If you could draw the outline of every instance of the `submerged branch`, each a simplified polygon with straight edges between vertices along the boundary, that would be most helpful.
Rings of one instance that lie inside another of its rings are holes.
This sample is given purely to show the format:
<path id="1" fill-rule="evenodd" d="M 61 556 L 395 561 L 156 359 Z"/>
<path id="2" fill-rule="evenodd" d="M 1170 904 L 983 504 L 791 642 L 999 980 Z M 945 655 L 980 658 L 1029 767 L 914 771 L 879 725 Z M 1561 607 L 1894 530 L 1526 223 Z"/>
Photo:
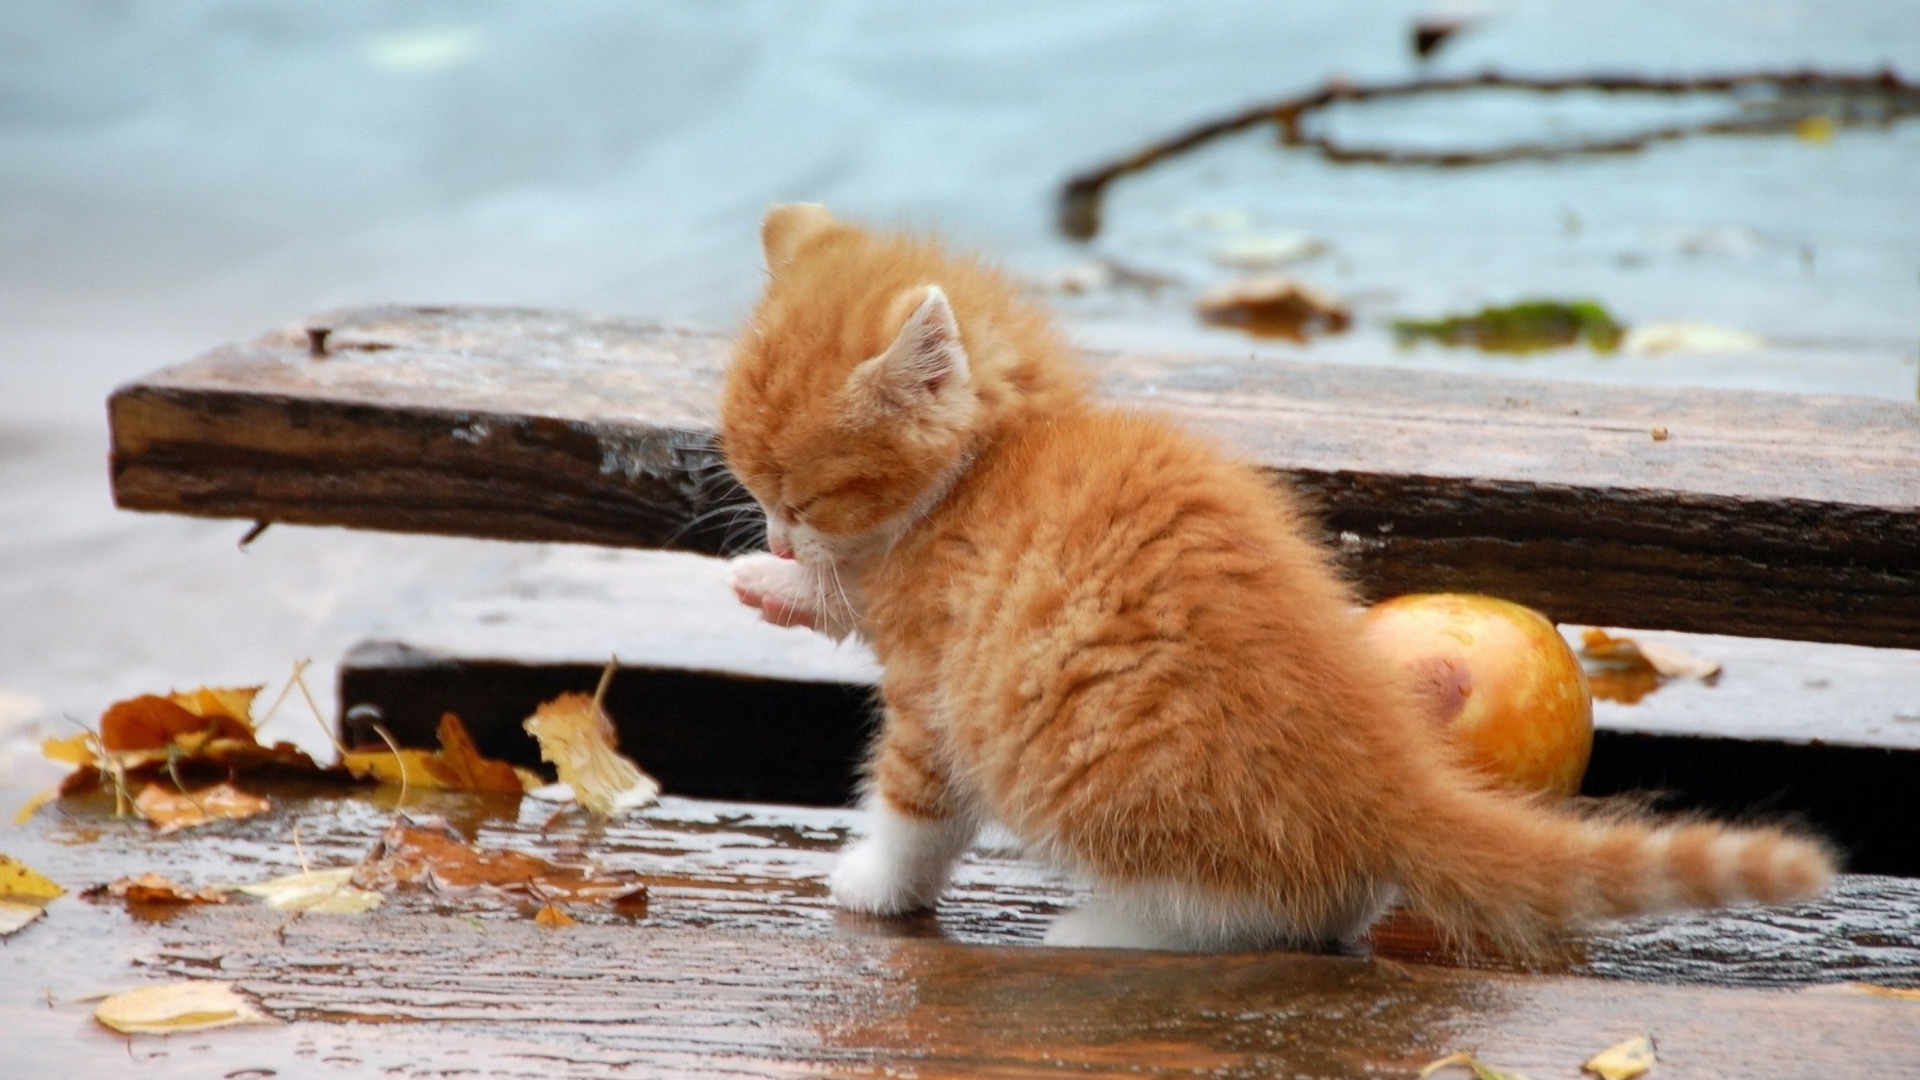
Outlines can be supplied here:
<path id="1" fill-rule="evenodd" d="M 1312 149 L 1331 162 L 1424 167 L 1463 167 L 1521 160 L 1635 152 L 1654 143 L 1707 134 L 1760 134 L 1792 131 L 1802 121 L 1824 117 L 1839 127 L 1888 122 L 1920 114 L 1920 84 L 1907 82 L 1891 70 L 1862 75 L 1816 72 L 1761 72 L 1694 78 L 1655 78 L 1605 75 L 1538 78 L 1489 72 L 1473 76 L 1416 79 L 1393 83 L 1361 84 L 1336 80 L 1311 93 L 1256 106 L 1191 128 L 1151 144 L 1126 157 L 1075 176 L 1062 187 L 1056 225 L 1068 237 L 1085 241 L 1098 233 L 1103 194 L 1114 181 L 1222 137 L 1265 124 L 1274 124 L 1282 146 Z M 1758 88 L 1777 92 L 1773 108 L 1759 114 L 1650 129 L 1631 135 L 1549 143 L 1523 143 L 1486 150 L 1433 151 L 1345 146 L 1327 135 L 1306 132 L 1302 121 L 1312 113 L 1342 102 L 1363 102 L 1485 89 L 1511 89 L 1542 93 L 1575 91 L 1672 96 L 1734 93 Z M 1800 109 L 1785 107 L 1790 100 L 1804 103 Z"/>

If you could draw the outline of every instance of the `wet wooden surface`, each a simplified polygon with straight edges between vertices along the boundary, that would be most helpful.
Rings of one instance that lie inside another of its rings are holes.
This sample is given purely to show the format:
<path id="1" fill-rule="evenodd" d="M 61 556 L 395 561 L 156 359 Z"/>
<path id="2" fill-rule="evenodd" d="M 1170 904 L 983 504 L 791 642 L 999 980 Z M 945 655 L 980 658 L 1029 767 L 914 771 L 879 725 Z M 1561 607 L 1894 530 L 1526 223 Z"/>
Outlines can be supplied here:
<path id="1" fill-rule="evenodd" d="M 1609 388 L 1259 361 L 1226 362 L 1130 354 L 1093 356 L 1110 398 L 1162 408 L 1297 481 L 1314 496 L 1366 589 L 1379 595 L 1426 589 L 1473 589 L 1524 601 L 1563 621 L 1893 646 L 1920 647 L 1920 404 L 1752 393 Z M 723 517 L 699 517 L 739 497 L 710 445 L 712 401 L 727 342 L 709 332 L 537 311 L 381 308 L 325 315 L 327 355 L 317 357 L 299 326 L 124 386 L 111 400 L 115 499 L 130 509 L 505 538 L 717 550 L 728 540 Z"/>
<path id="2" fill-rule="evenodd" d="M 1645 920 L 1582 940 L 1550 971 L 1473 970 L 1427 959 L 1419 937 L 1392 937 L 1373 958 L 1271 953 L 1215 957 L 1052 950 L 1034 945 L 1046 921 L 1079 895 L 990 837 L 969 854 L 937 914 L 895 922 L 834 913 L 820 881 L 852 821 L 852 813 L 678 799 L 616 824 L 588 824 L 533 801 L 414 795 L 410 810 L 437 811 L 485 844 L 549 854 L 573 845 L 602 865 L 641 871 L 653 888 L 644 916 L 576 908 L 583 924 L 558 930 L 535 925 L 518 902 L 402 891 L 370 915 L 289 917 L 246 903 L 168 912 L 68 897 L 0 949 L 0 1030 L 8 1033 L 10 1076 L 492 1075 L 497 1076 L 1411 1076 L 1424 1062 L 1461 1047 L 1539 1079 L 1576 1076 L 1578 1063 L 1603 1046 L 1645 1031 L 1660 1042 L 1660 1077 L 1920 1076 L 1920 1003 L 1870 996 L 1834 984 L 1920 985 L 1920 882 L 1851 876 L 1830 901 L 1786 910 Z M 191 884 L 254 880 L 298 869 L 293 830 L 316 867 L 354 862 L 391 818 L 395 791 L 276 791 L 274 815 L 163 838 L 107 816 L 106 800 L 70 800 L 9 835 L 10 852 L 74 888 L 150 868 Z M 87 995 L 170 978 L 232 978 L 284 1025 L 129 1040 L 92 1026 Z"/>

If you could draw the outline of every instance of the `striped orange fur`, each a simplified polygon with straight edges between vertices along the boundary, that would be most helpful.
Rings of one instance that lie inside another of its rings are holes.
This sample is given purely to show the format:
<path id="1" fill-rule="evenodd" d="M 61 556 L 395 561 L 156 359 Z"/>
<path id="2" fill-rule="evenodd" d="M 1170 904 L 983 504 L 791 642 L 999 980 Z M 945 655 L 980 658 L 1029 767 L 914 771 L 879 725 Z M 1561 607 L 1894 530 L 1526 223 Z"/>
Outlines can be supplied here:
<path id="1" fill-rule="evenodd" d="M 722 435 L 731 466 L 767 512 L 771 553 L 738 561 L 735 589 L 774 620 L 865 636 L 883 664 L 884 721 L 870 764 L 870 835 L 846 853 L 832 883 L 843 906 L 889 914 L 931 904 L 977 825 L 998 821 L 1039 855 L 1097 885 L 1097 899 L 1053 928 L 1055 943 L 1220 949 L 1352 939 L 1396 899 L 1453 934 L 1531 951 L 1565 928 L 1642 911 L 1818 896 L 1835 870 L 1823 843 L 1791 831 L 1554 806 L 1497 788 L 1462 769 L 1408 691 L 1356 628 L 1357 601 L 1294 495 L 1271 477 L 1150 414 L 1094 404 L 1087 374 L 1041 312 L 992 269 L 917 239 L 866 232 L 810 205 L 776 207 L 763 228 L 771 278 L 736 347 L 722 397 Z"/>

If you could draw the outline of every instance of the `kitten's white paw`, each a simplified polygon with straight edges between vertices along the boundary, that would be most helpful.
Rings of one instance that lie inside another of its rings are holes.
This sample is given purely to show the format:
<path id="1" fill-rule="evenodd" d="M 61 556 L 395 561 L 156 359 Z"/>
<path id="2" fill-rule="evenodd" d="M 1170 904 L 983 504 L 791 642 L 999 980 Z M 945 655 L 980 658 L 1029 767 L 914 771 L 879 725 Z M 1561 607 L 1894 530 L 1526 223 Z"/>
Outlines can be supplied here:
<path id="1" fill-rule="evenodd" d="M 908 817 L 877 803 L 868 809 L 871 833 L 844 850 L 828 879 L 835 902 L 846 910 L 879 915 L 898 915 L 931 907 L 946 886 L 952 864 L 970 840 L 973 830 L 958 821 L 930 821 Z"/>
<path id="2" fill-rule="evenodd" d="M 1060 947 L 1130 949 L 1180 949 L 1184 945 L 1163 928 L 1153 926 L 1115 905 L 1096 899 L 1059 917 L 1048 927 L 1043 940 L 1045 945 Z"/>
<path id="3" fill-rule="evenodd" d="M 756 552 L 733 558 L 730 563 L 731 583 L 737 594 L 776 597 L 789 602 L 796 602 L 811 590 L 811 582 L 806 571 L 794 560 L 781 558 L 766 552 Z"/>

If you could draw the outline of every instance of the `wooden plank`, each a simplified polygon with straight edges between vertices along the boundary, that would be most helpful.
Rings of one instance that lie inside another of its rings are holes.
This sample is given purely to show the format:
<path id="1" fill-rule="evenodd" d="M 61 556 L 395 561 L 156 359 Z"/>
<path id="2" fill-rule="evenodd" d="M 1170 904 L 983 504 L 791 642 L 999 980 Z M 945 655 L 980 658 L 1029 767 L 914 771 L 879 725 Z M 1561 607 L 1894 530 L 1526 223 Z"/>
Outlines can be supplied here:
<path id="1" fill-rule="evenodd" d="M 1159 407 L 1297 481 L 1315 498 L 1369 593 L 1468 588 L 1514 598 L 1564 621 L 1920 648 L 1920 405 L 1797 395 L 1608 388 L 1313 365 L 1127 354 L 1094 356 L 1109 398 Z M 702 517 L 739 498 L 711 444 L 712 401 L 727 345 L 720 335 L 641 322 L 517 310 L 378 308 L 326 315 L 328 355 L 314 356 L 300 327 L 216 352 L 119 389 L 110 401 L 115 499 L 129 509 L 424 532 L 713 551 L 726 544 L 725 515 Z"/>
<path id="2" fill-rule="evenodd" d="M 548 931 L 512 900 L 403 891 L 366 917 L 291 917 L 247 904 L 131 916 L 117 904 L 67 897 L 0 951 L 0 1024 L 19 1075 L 231 1075 L 244 1068 L 307 1076 L 326 1063 L 371 1075 L 439 1075 L 478 1068 L 493 1076 L 880 1076 L 1409 1076 L 1423 1063 L 1459 1047 L 1534 1076 L 1572 1076 L 1585 1056 L 1630 1034 L 1652 1033 L 1665 1077 L 1915 1076 L 1920 1006 L 1821 985 L 1851 980 L 1920 985 L 1920 882 L 1848 877 L 1830 901 L 1791 909 L 1643 920 L 1585 940 L 1550 971 L 1518 973 L 1425 963 L 1416 942 L 1386 940 L 1374 959 L 1277 953 L 1211 957 L 1044 949 L 1034 945 L 1045 921 L 1080 895 L 991 838 L 969 853 L 937 914 L 903 921 L 835 914 L 821 882 L 853 814 L 677 799 L 615 823 L 550 820 L 550 807 L 460 795 L 413 795 L 412 810 L 442 812 L 485 844 L 551 854 L 565 846 L 647 876 L 653 891 L 643 917 L 577 909 L 583 925 Z M 321 867 L 355 861 L 390 819 L 394 791 L 342 794 L 274 790 L 275 814 L 164 840 L 108 819 L 108 800 L 68 800 L 10 835 L 9 852 L 74 888 L 148 868 L 189 883 L 256 879 L 297 868 L 296 825 L 306 859 Z M 91 1027 L 87 995 L 156 979 L 232 978 L 287 1026 L 128 1043 Z"/>

